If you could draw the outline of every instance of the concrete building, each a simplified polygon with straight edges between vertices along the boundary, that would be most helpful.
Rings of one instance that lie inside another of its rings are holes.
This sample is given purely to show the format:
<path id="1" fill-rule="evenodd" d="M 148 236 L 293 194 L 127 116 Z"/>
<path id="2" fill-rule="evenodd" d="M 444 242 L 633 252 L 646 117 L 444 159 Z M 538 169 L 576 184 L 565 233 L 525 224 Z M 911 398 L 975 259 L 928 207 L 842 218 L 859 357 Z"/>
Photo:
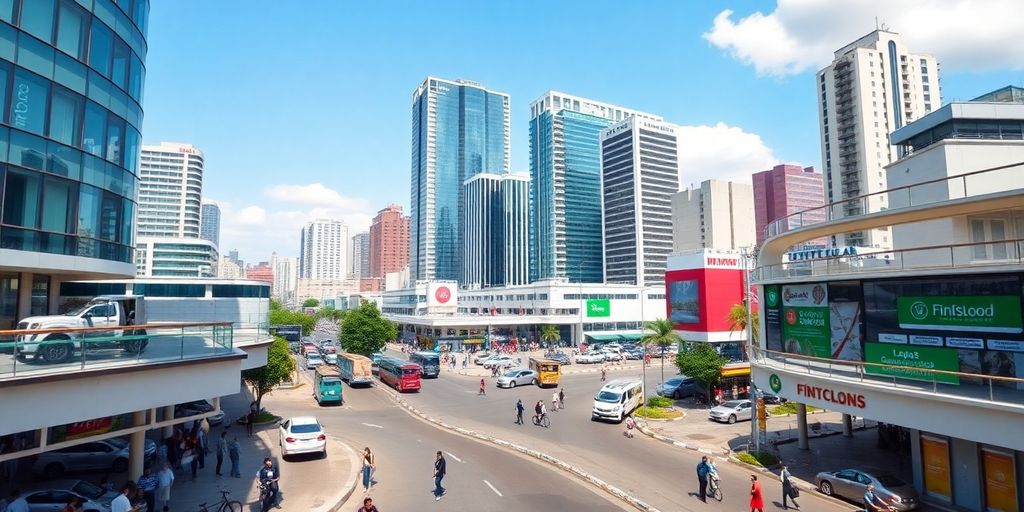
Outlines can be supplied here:
<path id="1" fill-rule="evenodd" d="M 351 237 L 350 274 L 350 278 L 359 280 L 366 277 L 370 277 L 369 250 L 369 232 L 361 232 Z"/>
<path id="2" fill-rule="evenodd" d="M 219 247 L 220 227 L 221 212 L 219 206 L 214 203 L 203 203 L 201 207 L 200 234 L 200 238 L 211 241 Z"/>
<path id="3" fill-rule="evenodd" d="M 530 281 L 565 277 L 573 282 L 599 283 L 604 281 L 601 197 L 601 156 L 599 135 L 602 129 L 631 116 L 661 122 L 661 117 L 555 91 L 549 91 L 530 104 L 530 175 L 531 179 L 530 250 Z"/>
<path id="4" fill-rule="evenodd" d="M 273 268 L 269 262 L 264 261 L 247 267 L 245 273 L 245 278 L 249 280 L 263 282 L 273 284 L 274 280 L 274 273 Z"/>
<path id="5" fill-rule="evenodd" d="M 764 241 L 768 224 L 786 216 L 787 229 L 826 221 L 826 210 L 821 208 L 824 204 L 824 184 L 823 175 L 815 171 L 813 167 L 802 168 L 796 165 L 782 164 L 768 170 L 756 173 L 752 176 L 757 245 Z M 828 244 L 828 240 L 817 240 L 808 244 L 823 247 Z"/>
<path id="6" fill-rule="evenodd" d="M 221 256 L 219 261 L 218 268 L 217 277 L 223 279 L 238 279 L 244 277 L 244 269 L 229 256 Z"/>
<path id="7" fill-rule="evenodd" d="M 400 205 L 392 204 L 378 212 L 372 221 L 369 233 L 369 255 L 370 277 L 383 278 L 387 273 L 396 272 L 408 265 L 409 251 L 409 217 L 402 214 L 402 209 Z"/>
<path id="8" fill-rule="evenodd" d="M 464 183 L 465 210 L 463 232 L 465 251 L 463 259 L 465 281 L 460 284 L 468 288 L 481 288 L 527 284 L 529 248 L 528 244 L 529 176 L 521 174 L 477 174 Z"/>
<path id="9" fill-rule="evenodd" d="M 199 238 L 167 237 L 141 237 L 136 241 L 135 258 L 137 271 L 136 275 L 140 277 L 163 277 L 206 278 L 219 276 L 218 263 L 220 259 L 217 247 L 213 242 Z"/>
<path id="10" fill-rule="evenodd" d="M 142 145 L 140 160 L 139 207 L 137 219 L 137 237 L 142 238 L 160 237 L 183 238 L 200 238 L 202 189 L 204 168 L 203 152 L 191 144 L 168 142 L 162 142 L 158 145 Z"/>
<path id="11" fill-rule="evenodd" d="M 324 279 L 305 279 L 300 277 L 297 282 L 296 297 L 296 304 L 300 304 L 307 299 L 312 298 L 316 299 L 323 303 L 327 300 L 332 300 L 340 296 L 344 296 L 359 292 L 360 288 L 360 281 L 356 280 L 340 279 L 336 280 Z"/>
<path id="12" fill-rule="evenodd" d="M 686 189 L 672 196 L 673 254 L 701 249 L 736 250 L 746 247 L 753 247 L 756 241 L 754 215 L 753 192 L 751 185 L 715 180 L 706 180 L 697 188 Z"/>
<path id="13" fill-rule="evenodd" d="M 416 89 L 413 95 L 410 251 L 411 274 L 414 280 L 459 279 L 463 268 L 462 261 L 464 251 L 461 227 L 464 222 L 463 182 L 474 175 L 485 172 L 508 172 L 510 168 L 510 95 L 487 89 L 480 84 L 465 80 L 447 80 L 428 76 Z"/>
<path id="14" fill-rule="evenodd" d="M 285 305 L 292 305 L 296 304 L 296 296 L 298 281 L 298 258 L 289 256 L 279 256 L 275 253 L 272 253 L 270 263 L 273 274 L 273 283 L 271 295 Z"/>
<path id="15" fill-rule="evenodd" d="M 334 281 L 343 280 L 348 277 L 349 243 L 348 226 L 341 220 L 318 219 L 306 224 L 301 232 L 299 264 L 299 275 L 300 279 Z"/>
<path id="16" fill-rule="evenodd" d="M 653 121 L 637 117 L 630 117 L 600 131 L 602 185 L 604 282 L 652 286 L 664 285 L 666 262 L 673 249 L 672 214 L 671 197 L 679 191 L 679 143 L 677 126 L 667 123 Z"/>
<path id="17" fill-rule="evenodd" d="M 938 65 L 935 58 L 929 55 L 911 53 L 898 34 L 884 30 L 876 30 L 836 51 L 834 61 L 817 73 L 816 89 L 827 201 L 836 202 L 886 190 L 885 166 L 898 158 L 898 149 L 889 142 L 890 133 L 919 118 L 941 105 Z M 869 232 L 853 232 L 834 235 L 834 245 L 843 246 L 891 247 L 891 235 L 885 228 Z M 886 206 L 886 196 L 877 195 L 869 198 L 841 203 L 833 216 L 858 215 L 865 210 L 877 211 Z"/>

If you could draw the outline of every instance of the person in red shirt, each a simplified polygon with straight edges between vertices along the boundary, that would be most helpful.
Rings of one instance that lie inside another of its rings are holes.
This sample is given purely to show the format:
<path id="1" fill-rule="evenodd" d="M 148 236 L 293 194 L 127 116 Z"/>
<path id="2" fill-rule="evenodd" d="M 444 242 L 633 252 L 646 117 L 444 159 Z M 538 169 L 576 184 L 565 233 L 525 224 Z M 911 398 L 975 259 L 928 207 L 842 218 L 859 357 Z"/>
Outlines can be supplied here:
<path id="1" fill-rule="evenodd" d="M 750 501 L 750 506 L 751 512 L 763 512 L 764 503 L 761 488 L 756 475 L 751 475 L 751 479 L 752 485 L 750 493 L 751 496 Z"/>
<path id="2" fill-rule="evenodd" d="M 480 381 L 478 395 L 485 395 L 485 379 L 481 377 Z"/>

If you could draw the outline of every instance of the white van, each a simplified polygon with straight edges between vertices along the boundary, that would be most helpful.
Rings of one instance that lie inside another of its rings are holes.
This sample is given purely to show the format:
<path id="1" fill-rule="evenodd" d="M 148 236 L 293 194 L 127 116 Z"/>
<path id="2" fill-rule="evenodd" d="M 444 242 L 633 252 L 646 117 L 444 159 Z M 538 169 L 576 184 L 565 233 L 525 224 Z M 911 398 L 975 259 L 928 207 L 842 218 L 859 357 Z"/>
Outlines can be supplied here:
<path id="1" fill-rule="evenodd" d="M 642 380 L 634 378 L 624 378 L 613 380 L 604 385 L 594 398 L 591 420 L 604 419 L 612 419 L 618 422 L 623 421 L 627 415 L 642 404 L 644 393 Z"/>

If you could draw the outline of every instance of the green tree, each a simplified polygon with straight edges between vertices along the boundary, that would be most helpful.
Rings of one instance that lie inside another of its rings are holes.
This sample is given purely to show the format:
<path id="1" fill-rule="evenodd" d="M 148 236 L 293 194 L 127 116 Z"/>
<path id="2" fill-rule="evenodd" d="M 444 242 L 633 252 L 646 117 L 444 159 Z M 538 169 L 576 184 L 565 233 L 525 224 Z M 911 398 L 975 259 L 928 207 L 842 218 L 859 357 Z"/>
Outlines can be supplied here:
<path id="1" fill-rule="evenodd" d="M 746 301 L 732 305 L 726 319 L 729 324 L 730 331 L 742 331 L 746 330 L 748 317 Z M 759 341 L 760 327 L 759 320 L 759 316 L 757 312 L 751 311 L 750 315 L 752 339 L 755 342 Z"/>
<path id="2" fill-rule="evenodd" d="M 320 301 L 318 299 L 312 298 L 308 298 L 303 302 L 302 307 L 317 307 L 320 305 Z"/>
<path id="3" fill-rule="evenodd" d="M 543 325 L 540 336 L 541 341 L 546 342 L 558 342 L 561 338 L 561 334 L 557 326 L 549 324 L 550 325 Z"/>
<path id="4" fill-rule="evenodd" d="M 257 410 L 261 409 L 262 398 L 276 386 L 288 378 L 294 369 L 295 363 L 290 353 L 287 341 L 280 337 L 275 336 L 268 350 L 266 366 L 242 371 L 242 376 L 245 382 L 251 387 L 257 406 Z"/>
<path id="5" fill-rule="evenodd" d="M 381 351 L 387 342 L 395 340 L 398 333 L 396 324 L 382 317 L 375 303 L 371 302 L 365 302 L 358 309 L 350 310 L 345 316 L 342 324 L 340 337 L 341 345 L 345 351 L 365 355 Z"/>
<path id="6" fill-rule="evenodd" d="M 275 298 L 271 298 L 269 302 L 269 307 L 271 311 L 280 310 L 284 309 L 282 304 L 279 300 Z"/>
<path id="7" fill-rule="evenodd" d="M 314 314 L 314 318 L 318 319 L 322 318 L 326 318 L 334 320 L 339 322 L 343 321 L 348 311 L 344 310 L 335 309 L 334 307 L 325 307 L 320 309 Z"/>
<path id="8" fill-rule="evenodd" d="M 673 323 L 667 319 L 659 319 L 644 323 L 644 334 L 640 341 L 646 347 L 653 345 L 659 347 L 663 354 L 668 347 L 679 344 L 683 339 L 675 333 Z M 661 377 L 663 383 L 664 381 L 664 357 L 662 357 L 661 368 Z"/>
<path id="9" fill-rule="evenodd" d="M 312 331 L 313 327 L 315 323 L 315 319 L 312 315 L 308 315 L 301 312 L 290 311 L 286 309 L 272 309 L 269 314 L 270 326 L 285 325 L 302 325 L 302 330 L 304 335 L 309 335 Z"/>
<path id="10" fill-rule="evenodd" d="M 719 382 L 721 378 L 721 370 L 728 360 L 717 353 L 710 343 L 704 342 L 684 344 L 684 348 L 677 357 L 675 362 L 681 374 L 697 379 L 709 387 Z M 709 394 L 709 388 L 704 391 Z"/>

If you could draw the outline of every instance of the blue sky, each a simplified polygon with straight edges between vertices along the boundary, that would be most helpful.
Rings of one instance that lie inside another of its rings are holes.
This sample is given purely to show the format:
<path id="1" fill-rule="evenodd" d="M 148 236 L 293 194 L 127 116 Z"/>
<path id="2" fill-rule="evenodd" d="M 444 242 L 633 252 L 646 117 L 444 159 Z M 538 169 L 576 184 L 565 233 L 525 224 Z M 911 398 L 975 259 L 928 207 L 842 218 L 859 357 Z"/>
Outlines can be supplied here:
<path id="1" fill-rule="evenodd" d="M 393 202 L 409 207 L 410 94 L 426 75 L 471 79 L 512 95 L 512 170 L 528 170 L 528 105 L 549 88 L 651 112 L 680 125 L 709 127 L 695 134 L 691 176 L 698 179 L 755 172 L 772 163 L 795 162 L 818 166 L 820 160 L 813 78 L 818 62 L 828 62 L 833 50 L 873 28 L 873 13 L 886 10 L 885 3 L 857 10 L 831 27 L 815 18 L 826 0 L 791 0 L 777 6 L 775 2 L 596 1 L 450 2 L 350 2 L 315 0 L 292 4 L 269 0 L 239 1 L 155 0 L 151 11 L 143 135 L 147 144 L 166 140 L 196 143 L 206 154 L 204 195 L 223 204 L 222 252 L 237 247 L 248 262 L 268 259 L 272 250 L 289 256 L 298 253 L 298 226 L 313 216 L 334 216 L 364 229 L 375 211 Z M 1023 82 L 1019 52 L 978 65 L 956 53 L 950 66 L 937 49 L 911 46 L 912 50 L 934 52 L 942 63 L 943 99 L 969 98 L 1007 84 Z M 718 14 L 733 9 L 716 34 L 707 36 Z M 987 40 L 964 43 L 949 52 L 986 48 Z M 894 28 L 908 38 L 910 20 Z M 794 40 L 801 51 L 786 50 Z"/>

